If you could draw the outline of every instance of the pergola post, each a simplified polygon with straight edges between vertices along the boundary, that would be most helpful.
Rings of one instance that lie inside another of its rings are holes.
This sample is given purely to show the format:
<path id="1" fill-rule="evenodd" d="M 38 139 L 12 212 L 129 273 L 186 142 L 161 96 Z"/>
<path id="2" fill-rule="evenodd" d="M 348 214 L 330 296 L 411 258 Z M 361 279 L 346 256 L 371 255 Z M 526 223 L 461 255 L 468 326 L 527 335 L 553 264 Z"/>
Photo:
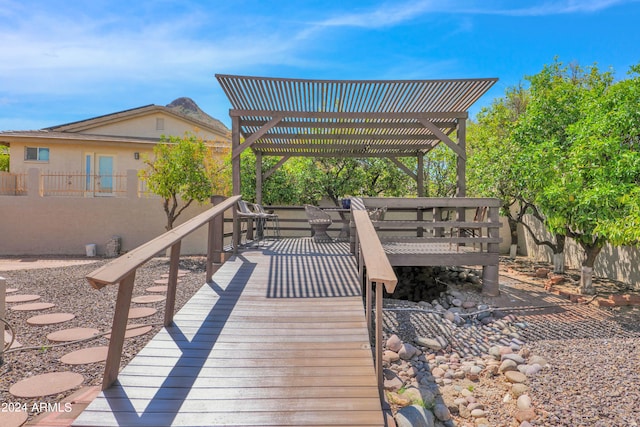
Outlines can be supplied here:
<path id="1" fill-rule="evenodd" d="M 259 150 L 255 152 L 256 166 L 255 164 L 256 170 L 256 203 L 262 204 L 262 186 L 263 182 L 262 165 L 262 154 Z"/>
<path id="2" fill-rule="evenodd" d="M 241 165 L 240 156 L 232 156 L 232 191 L 233 195 L 241 195 L 241 173 L 240 169 Z M 237 151 L 240 147 L 240 118 L 236 116 L 232 116 L 232 152 Z M 233 248 L 235 254 L 240 244 L 241 234 L 240 222 L 237 214 L 237 210 L 234 206 L 233 213 Z"/>
<path id="3" fill-rule="evenodd" d="M 424 178 L 424 153 L 418 151 L 417 162 L 417 193 L 418 197 L 425 197 Z"/>
<path id="4" fill-rule="evenodd" d="M 466 197 L 466 158 L 462 156 L 457 156 L 457 180 L 456 197 Z M 458 145 L 463 152 L 466 152 L 466 119 L 462 118 L 457 118 L 457 133 Z"/>

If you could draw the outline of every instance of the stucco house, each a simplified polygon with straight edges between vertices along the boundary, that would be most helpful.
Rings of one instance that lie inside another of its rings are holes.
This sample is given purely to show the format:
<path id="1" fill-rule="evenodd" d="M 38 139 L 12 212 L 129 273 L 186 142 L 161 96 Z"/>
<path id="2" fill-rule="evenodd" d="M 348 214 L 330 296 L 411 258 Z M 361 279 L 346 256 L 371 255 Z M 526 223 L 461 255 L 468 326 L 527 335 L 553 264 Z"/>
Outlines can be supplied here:
<path id="1" fill-rule="evenodd" d="M 165 106 L 149 105 L 39 130 L 0 132 L 0 145 L 8 145 L 10 158 L 9 172 L 13 175 L 23 175 L 35 167 L 42 172 L 73 175 L 75 181 L 79 181 L 86 195 L 113 195 L 115 183 L 112 177 L 130 170 L 137 170 L 144 167 L 143 158 L 152 155 L 153 148 L 163 136 L 181 136 L 188 132 L 195 133 L 205 141 L 214 155 L 226 153 L 230 148 L 230 131 L 224 124 L 205 113 L 189 98 L 180 98 Z"/>

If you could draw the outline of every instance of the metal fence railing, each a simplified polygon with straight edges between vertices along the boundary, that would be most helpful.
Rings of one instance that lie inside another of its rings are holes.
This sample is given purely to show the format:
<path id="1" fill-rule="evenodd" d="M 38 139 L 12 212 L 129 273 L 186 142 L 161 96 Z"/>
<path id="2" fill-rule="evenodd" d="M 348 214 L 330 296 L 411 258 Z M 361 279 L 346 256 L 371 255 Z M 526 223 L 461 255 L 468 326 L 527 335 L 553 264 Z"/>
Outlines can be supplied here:
<path id="1" fill-rule="evenodd" d="M 88 174 L 79 172 L 51 172 L 47 171 L 41 173 L 41 195 L 46 196 L 116 196 L 125 197 L 127 189 L 127 177 L 126 173 L 116 173 L 109 175 Z"/>

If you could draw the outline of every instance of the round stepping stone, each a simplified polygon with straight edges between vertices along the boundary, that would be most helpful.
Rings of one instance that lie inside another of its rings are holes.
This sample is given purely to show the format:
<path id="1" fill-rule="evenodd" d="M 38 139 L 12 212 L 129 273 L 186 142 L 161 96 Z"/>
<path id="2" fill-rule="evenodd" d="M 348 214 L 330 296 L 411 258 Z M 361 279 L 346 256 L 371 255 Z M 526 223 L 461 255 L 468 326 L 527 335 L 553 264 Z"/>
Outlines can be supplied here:
<path id="1" fill-rule="evenodd" d="M 70 328 L 50 333 L 47 335 L 47 339 L 51 341 L 58 342 L 74 341 L 82 339 L 89 338 L 100 333 L 99 329 L 89 328 Z"/>
<path id="2" fill-rule="evenodd" d="M 182 277 L 186 275 L 187 273 L 188 272 L 179 271 L 177 275 L 178 277 Z M 167 278 L 169 277 L 169 273 L 164 273 L 166 274 L 161 274 L 160 278 Z"/>
<path id="3" fill-rule="evenodd" d="M 30 325 L 37 326 L 48 325 L 52 324 L 61 323 L 75 318 L 75 315 L 70 313 L 51 313 L 53 314 L 48 314 L 36 316 L 27 319 L 27 323 Z"/>
<path id="4" fill-rule="evenodd" d="M 128 318 L 131 319 L 146 317 L 150 316 L 156 313 L 157 309 L 149 307 L 138 307 L 134 308 L 130 308 Z"/>
<path id="5" fill-rule="evenodd" d="M 27 421 L 28 417 L 28 412 L 24 411 L 6 412 L 2 411 L 4 412 L 0 412 L 0 425 L 4 427 L 19 427 L 23 425 Z"/>
<path id="6" fill-rule="evenodd" d="M 7 288 L 5 291 L 5 293 L 9 294 L 10 293 L 14 293 L 18 291 L 18 289 L 16 288 Z"/>
<path id="7" fill-rule="evenodd" d="M 9 303 L 34 301 L 40 299 L 40 295 L 31 294 L 27 294 L 25 295 L 12 295 L 5 297 L 5 301 Z"/>
<path id="8" fill-rule="evenodd" d="M 152 326 L 148 325 L 138 324 L 131 324 L 127 326 L 125 334 L 125 338 L 129 338 L 142 335 L 147 333 L 152 330 Z M 108 334 L 104 336 L 109 340 L 112 334 Z"/>
<path id="9" fill-rule="evenodd" d="M 27 304 L 23 304 L 17 305 L 10 307 L 11 310 L 18 311 L 30 311 L 43 310 L 51 308 L 55 306 L 55 304 L 51 303 L 31 303 Z"/>
<path id="10" fill-rule="evenodd" d="M 168 288 L 168 286 L 153 286 L 148 288 L 145 291 L 158 293 L 162 292 L 166 292 Z"/>
<path id="11" fill-rule="evenodd" d="M 164 279 L 159 279 L 154 281 L 155 284 L 160 285 L 167 285 L 168 283 L 168 278 L 162 278 Z M 178 283 L 180 283 L 182 281 L 178 279 L 177 282 Z"/>
<path id="12" fill-rule="evenodd" d="M 32 398 L 56 394 L 70 390 L 80 385 L 84 381 L 84 377 L 80 374 L 71 372 L 54 372 L 33 376 L 18 382 L 10 387 L 9 391 L 12 395 L 17 397 Z"/>
<path id="13" fill-rule="evenodd" d="M 98 347 L 91 347 L 79 350 L 69 353 L 65 355 L 60 358 L 60 362 L 73 365 L 86 364 L 101 362 L 106 360 L 108 351 L 108 346 L 100 346 Z"/>
<path id="14" fill-rule="evenodd" d="M 141 304 L 152 303 L 162 301 L 166 299 L 166 297 L 162 295 L 142 295 L 144 296 L 139 296 L 132 299 L 132 302 Z"/>

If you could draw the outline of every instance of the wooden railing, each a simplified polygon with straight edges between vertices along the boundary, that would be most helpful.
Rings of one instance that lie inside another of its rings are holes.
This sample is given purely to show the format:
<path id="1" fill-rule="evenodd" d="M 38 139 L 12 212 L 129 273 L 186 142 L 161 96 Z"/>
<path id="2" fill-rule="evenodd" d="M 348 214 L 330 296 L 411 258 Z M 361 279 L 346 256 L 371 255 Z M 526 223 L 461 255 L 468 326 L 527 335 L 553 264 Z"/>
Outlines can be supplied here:
<path id="1" fill-rule="evenodd" d="M 390 263 L 394 266 L 420 266 L 479 265 L 483 266 L 483 293 L 494 296 L 499 294 L 498 274 L 500 233 L 501 226 L 499 216 L 500 201 L 492 198 L 363 198 L 364 207 L 369 210 L 387 206 L 387 214 L 383 221 L 374 221 L 373 225 L 385 249 Z M 473 221 L 474 213 L 479 209 L 486 209 L 485 219 Z M 350 251 L 354 252 L 353 231 Z M 470 230 L 475 232 L 472 236 Z"/>
<path id="2" fill-rule="evenodd" d="M 375 366 L 379 390 L 382 394 L 383 386 L 382 359 L 382 325 L 383 321 L 382 306 L 384 289 L 389 293 L 394 293 L 397 282 L 397 278 L 383 248 L 366 210 L 352 210 L 352 216 L 356 231 L 355 235 L 356 255 L 361 283 L 365 284 L 366 321 L 370 336 L 375 336 Z M 374 286 L 376 295 L 375 322 L 375 334 L 372 333 L 371 319 L 372 307 L 372 293 Z"/>
<path id="3" fill-rule="evenodd" d="M 173 320 L 181 242 L 184 238 L 206 224 L 209 226 L 206 274 L 206 281 L 210 282 L 213 274 L 213 264 L 222 262 L 224 226 L 224 213 L 235 206 L 241 196 L 235 196 L 227 199 L 221 197 L 213 198 L 214 207 L 152 240 L 136 248 L 87 275 L 86 278 L 94 288 L 99 289 L 108 285 L 118 285 L 118 292 L 108 352 L 102 386 L 103 390 L 112 385 L 118 375 L 132 294 L 137 269 L 155 256 L 168 248 L 171 248 L 167 296 L 165 307 L 164 325 L 168 326 Z"/>

